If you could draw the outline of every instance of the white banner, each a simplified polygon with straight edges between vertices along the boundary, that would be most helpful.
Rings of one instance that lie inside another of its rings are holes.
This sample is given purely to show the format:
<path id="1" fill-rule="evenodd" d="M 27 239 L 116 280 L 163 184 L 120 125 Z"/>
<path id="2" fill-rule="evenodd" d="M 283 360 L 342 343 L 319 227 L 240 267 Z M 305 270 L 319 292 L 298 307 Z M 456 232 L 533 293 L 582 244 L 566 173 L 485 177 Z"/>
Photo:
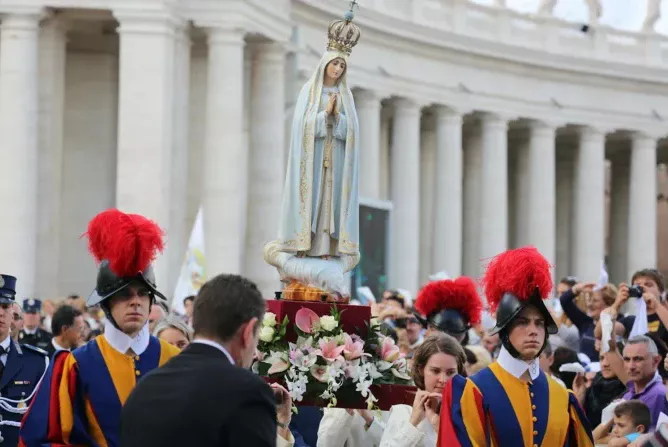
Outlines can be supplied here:
<path id="1" fill-rule="evenodd" d="M 204 248 L 204 241 L 202 217 L 202 207 L 199 208 L 190 238 L 184 260 L 173 296 L 172 309 L 182 314 L 184 314 L 183 299 L 190 295 L 196 295 L 200 288 L 206 281 L 206 264 Z"/>

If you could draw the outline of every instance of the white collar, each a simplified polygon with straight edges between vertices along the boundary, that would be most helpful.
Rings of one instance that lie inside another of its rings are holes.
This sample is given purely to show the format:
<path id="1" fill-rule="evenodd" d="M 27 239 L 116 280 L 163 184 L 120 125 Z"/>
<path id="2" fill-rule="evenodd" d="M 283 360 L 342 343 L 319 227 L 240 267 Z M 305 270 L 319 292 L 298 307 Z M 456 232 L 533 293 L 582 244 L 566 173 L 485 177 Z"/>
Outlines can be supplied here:
<path id="1" fill-rule="evenodd" d="M 55 349 L 58 351 L 64 350 L 69 351 L 69 349 L 65 348 L 56 342 L 56 337 L 51 338 L 51 342 Z"/>
<path id="2" fill-rule="evenodd" d="M 218 343 L 214 341 L 206 339 L 196 339 L 192 342 L 194 343 L 198 343 L 208 345 L 216 348 L 223 352 L 228 359 L 232 365 L 236 365 L 236 363 L 229 352 L 227 351 L 225 347 Z"/>
<path id="3" fill-rule="evenodd" d="M 112 324 L 106 325 L 104 329 L 104 337 L 114 349 L 115 349 L 125 355 L 130 348 L 137 355 L 141 355 L 146 349 L 148 347 L 150 336 L 147 322 L 137 335 L 132 338 L 118 329 Z"/>
<path id="4" fill-rule="evenodd" d="M 418 338 L 415 343 L 411 344 L 409 347 L 410 349 L 414 349 L 421 345 L 424 341 L 424 334 L 422 333 L 421 332 Z"/>
<path id="5" fill-rule="evenodd" d="M 11 342 L 11 336 L 8 335 L 1 343 L 0 341 L 0 346 L 7 351 L 9 351 L 10 346 Z"/>
<path id="6" fill-rule="evenodd" d="M 26 335 L 33 335 L 37 333 L 38 329 L 38 327 L 35 327 L 37 328 L 30 330 L 32 329 L 24 328 L 23 330 Z"/>
<path id="7" fill-rule="evenodd" d="M 539 360 L 537 358 L 529 362 L 524 361 L 516 358 L 511 355 L 503 345 L 500 351 L 497 360 L 496 360 L 502 368 L 518 379 L 528 370 L 529 370 L 531 380 L 535 380 L 539 376 L 540 372 Z"/>

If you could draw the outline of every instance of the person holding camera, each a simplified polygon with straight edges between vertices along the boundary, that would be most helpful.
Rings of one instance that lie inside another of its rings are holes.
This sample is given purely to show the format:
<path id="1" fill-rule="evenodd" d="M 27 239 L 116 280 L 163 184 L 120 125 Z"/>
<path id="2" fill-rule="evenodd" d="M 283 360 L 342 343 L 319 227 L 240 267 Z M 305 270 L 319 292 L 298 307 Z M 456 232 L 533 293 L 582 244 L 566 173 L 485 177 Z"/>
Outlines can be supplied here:
<path id="1" fill-rule="evenodd" d="M 629 298 L 643 299 L 646 305 L 647 323 L 647 332 L 654 334 L 667 344 L 668 342 L 668 309 L 663 302 L 662 297 L 665 287 L 665 281 L 663 276 L 657 269 L 642 269 L 633 274 L 630 287 L 625 283 L 620 283 L 616 301 L 602 312 L 610 314 L 614 322 L 616 320 L 614 332 L 628 338 L 636 322 L 636 316 L 630 315 L 617 320 L 619 310 Z M 595 337 L 600 339 L 602 334 L 600 320 L 595 327 Z"/>
<path id="2" fill-rule="evenodd" d="M 292 402 L 288 390 L 277 384 L 269 385 L 249 370 L 259 339 L 259 331 L 265 310 L 265 302 L 256 285 L 242 276 L 221 274 L 213 278 L 202 286 L 194 303 L 193 319 L 195 336 L 194 341 L 177 356 L 141 380 L 128 398 L 121 415 L 120 445 L 124 447 L 179 447 L 186 446 L 209 447 L 239 446 L 258 447 L 288 447 L 294 445 L 294 438 L 289 429 Z"/>

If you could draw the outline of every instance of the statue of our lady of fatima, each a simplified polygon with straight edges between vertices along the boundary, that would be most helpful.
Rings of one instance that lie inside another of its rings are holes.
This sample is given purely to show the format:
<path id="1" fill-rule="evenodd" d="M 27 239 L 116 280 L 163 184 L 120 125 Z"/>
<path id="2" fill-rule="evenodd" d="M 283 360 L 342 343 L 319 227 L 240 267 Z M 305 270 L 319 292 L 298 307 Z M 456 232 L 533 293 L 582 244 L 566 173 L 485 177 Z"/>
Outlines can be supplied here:
<path id="1" fill-rule="evenodd" d="M 290 149 L 284 189 L 278 240 L 270 242 L 264 249 L 265 260 L 278 268 L 283 281 L 301 285 L 340 295 L 347 295 L 347 285 L 343 274 L 353 269 L 359 261 L 359 212 L 358 179 L 359 125 L 352 93 L 347 82 L 348 58 L 360 39 L 360 29 L 353 23 L 355 0 L 342 20 L 333 21 L 328 28 L 328 46 L 313 74 L 301 90 L 295 107 L 291 135 Z"/>

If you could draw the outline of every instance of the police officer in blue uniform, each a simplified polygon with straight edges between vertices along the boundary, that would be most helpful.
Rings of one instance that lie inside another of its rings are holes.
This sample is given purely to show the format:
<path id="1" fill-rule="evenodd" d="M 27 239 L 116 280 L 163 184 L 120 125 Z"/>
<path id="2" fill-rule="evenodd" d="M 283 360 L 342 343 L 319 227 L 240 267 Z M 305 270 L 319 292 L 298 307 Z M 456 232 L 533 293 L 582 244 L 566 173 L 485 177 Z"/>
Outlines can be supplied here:
<path id="1" fill-rule="evenodd" d="M 48 332 L 40 328 L 41 320 L 41 313 L 42 303 L 40 299 L 30 299 L 23 300 L 24 322 L 24 328 L 19 332 L 18 339 L 20 344 L 24 344 L 34 346 L 46 351 L 48 350 L 51 344 L 52 335 Z"/>
<path id="2" fill-rule="evenodd" d="M 30 345 L 22 345 L 12 340 L 10 334 L 10 326 L 13 315 L 12 306 L 15 300 L 17 279 L 9 275 L 0 274 L 0 447 L 16 447 L 18 443 L 19 426 L 24 413 L 26 412 L 38 386 L 42 379 L 49 363 L 47 352 Z"/>

